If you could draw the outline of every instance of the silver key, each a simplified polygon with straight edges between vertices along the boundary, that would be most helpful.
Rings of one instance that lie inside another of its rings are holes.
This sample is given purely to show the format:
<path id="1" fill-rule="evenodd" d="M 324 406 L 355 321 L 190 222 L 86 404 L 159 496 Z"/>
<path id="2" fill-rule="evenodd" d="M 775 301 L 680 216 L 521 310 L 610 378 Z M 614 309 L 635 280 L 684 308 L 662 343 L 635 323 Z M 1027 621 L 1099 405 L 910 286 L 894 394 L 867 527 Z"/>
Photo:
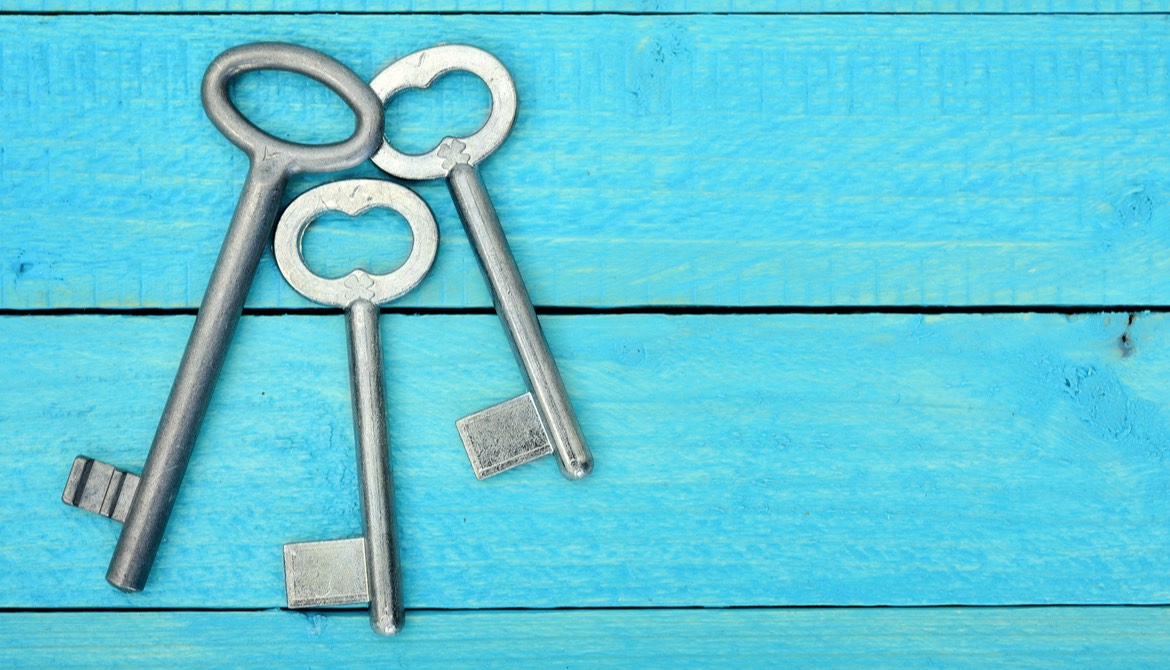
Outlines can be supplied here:
<path id="1" fill-rule="evenodd" d="M 427 154 L 406 155 L 385 142 L 372 161 L 391 176 L 412 180 L 445 179 L 493 297 L 493 301 L 529 388 L 527 393 L 459 420 L 457 427 L 477 478 L 482 479 L 555 451 L 563 476 L 578 480 L 590 474 L 594 463 L 503 231 L 476 166 L 504 142 L 511 129 L 518 109 L 515 85 L 501 61 L 485 51 L 467 45 L 441 45 L 410 54 L 392 63 L 375 77 L 370 85 L 384 102 L 408 88 L 425 88 L 443 74 L 460 69 L 477 75 L 488 85 L 493 105 L 484 126 L 469 136 L 446 138 Z"/>
<path id="2" fill-rule="evenodd" d="M 343 64 L 319 52 L 292 44 L 258 43 L 231 48 L 218 56 L 208 67 L 202 85 L 202 101 L 209 119 L 232 143 L 247 153 L 252 163 L 205 294 L 140 478 L 127 472 L 83 456 L 76 458 L 63 495 L 64 502 L 125 521 L 105 579 L 122 591 L 141 591 L 146 583 L 195 444 L 199 430 L 262 252 L 272 229 L 288 178 L 295 174 L 344 170 L 364 162 L 380 144 L 383 131 L 383 107 L 366 84 Z M 355 132 L 344 142 L 315 146 L 288 142 L 265 133 L 243 117 L 230 100 L 227 86 L 234 77 L 247 72 L 272 69 L 305 75 L 332 89 L 353 109 L 356 119 Z"/>
<path id="3" fill-rule="evenodd" d="M 296 608 L 369 602 L 371 625 L 376 632 L 390 636 L 402 627 L 404 612 L 395 528 L 393 498 L 384 403 L 384 387 L 378 324 L 379 305 L 400 297 L 418 285 L 433 264 L 438 244 L 438 231 L 434 217 L 423 200 L 403 186 L 379 180 L 348 180 L 321 185 L 296 198 L 283 215 L 277 227 L 274 245 L 277 264 L 290 285 L 309 300 L 345 309 L 347 325 L 350 379 L 363 515 L 363 538 L 289 544 L 284 547 L 287 605 Z M 377 207 L 395 210 L 405 218 L 413 232 L 413 249 L 403 265 L 389 274 L 373 275 L 359 268 L 340 278 L 327 279 L 314 274 L 305 264 L 301 249 L 302 236 L 310 223 L 326 211 L 340 211 L 353 216 Z"/>

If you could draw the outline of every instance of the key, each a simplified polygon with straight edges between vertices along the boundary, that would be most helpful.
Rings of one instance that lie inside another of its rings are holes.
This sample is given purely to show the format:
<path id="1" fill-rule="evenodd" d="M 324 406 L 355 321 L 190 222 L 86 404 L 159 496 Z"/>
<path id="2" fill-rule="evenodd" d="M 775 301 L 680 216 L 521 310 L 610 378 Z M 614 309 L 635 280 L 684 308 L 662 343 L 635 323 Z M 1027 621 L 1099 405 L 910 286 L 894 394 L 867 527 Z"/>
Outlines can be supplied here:
<path id="1" fill-rule="evenodd" d="M 202 83 L 202 102 L 210 121 L 234 144 L 250 156 L 250 169 L 213 271 L 135 492 L 122 487 L 110 504 L 127 512 L 106 579 L 115 587 L 130 592 L 142 590 L 148 578 L 205 413 L 253 277 L 273 226 L 288 178 L 294 174 L 337 171 L 355 166 L 369 158 L 383 140 L 383 106 L 365 83 L 343 64 L 317 51 L 284 43 L 259 43 L 230 48 L 211 61 Z M 302 74 L 330 88 L 352 108 L 356 118 L 354 134 L 342 142 L 315 146 L 283 141 L 264 132 L 243 117 L 229 98 L 228 83 L 239 74 L 268 68 Z M 92 499 L 79 494 L 101 486 L 101 474 L 109 470 L 124 479 L 128 472 L 79 456 L 90 464 L 72 468 L 63 498 L 69 505 Z"/>
<path id="2" fill-rule="evenodd" d="M 488 52 L 466 45 L 441 45 L 412 53 L 392 63 L 372 80 L 371 86 L 384 103 L 407 88 L 426 88 L 442 74 L 460 69 L 479 76 L 488 86 L 493 104 L 483 127 L 466 137 L 447 137 L 427 154 L 405 155 L 385 141 L 372 161 L 387 174 L 407 180 L 445 179 L 490 290 L 497 311 L 523 375 L 528 393 L 460 419 L 456 425 L 477 478 L 482 479 L 555 451 L 562 474 L 569 479 L 584 479 L 592 470 L 593 460 L 502 228 L 476 166 L 502 144 L 511 130 L 517 111 L 516 85 L 502 63 Z"/>
<path id="3" fill-rule="evenodd" d="M 384 387 L 378 324 L 379 305 L 400 297 L 418 285 L 433 264 L 438 244 L 438 230 L 433 215 L 423 200 L 403 186 L 379 180 L 347 180 L 315 187 L 292 202 L 277 225 L 274 247 L 277 264 L 290 285 L 309 300 L 344 309 L 347 323 L 350 379 L 364 530 L 361 538 L 287 544 L 284 549 L 286 593 L 290 609 L 369 602 L 371 627 L 378 633 L 391 636 L 402 627 L 404 612 L 396 538 L 388 440 L 384 404 Z M 398 211 L 407 220 L 413 235 L 413 248 L 403 265 L 389 274 L 373 275 L 359 268 L 340 278 L 326 279 L 314 274 L 303 261 L 301 239 L 310 222 L 331 209 L 355 216 L 377 207 Z"/>

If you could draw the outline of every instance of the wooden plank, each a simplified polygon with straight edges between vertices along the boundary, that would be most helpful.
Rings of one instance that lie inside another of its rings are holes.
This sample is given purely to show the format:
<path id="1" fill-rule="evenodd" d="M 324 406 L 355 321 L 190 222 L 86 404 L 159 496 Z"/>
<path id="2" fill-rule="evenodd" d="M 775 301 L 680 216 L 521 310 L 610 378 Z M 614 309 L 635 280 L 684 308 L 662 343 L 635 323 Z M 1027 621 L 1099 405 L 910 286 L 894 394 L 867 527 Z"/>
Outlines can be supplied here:
<path id="1" fill-rule="evenodd" d="M 537 304 L 597 307 L 640 305 L 1161 305 L 1170 293 L 1170 234 L 1166 207 L 1170 168 L 1170 25 L 1160 17 L 1122 16 L 380 16 L 8 16 L 0 18 L 0 210 L 7 214 L 0 246 L 0 307 L 17 310 L 63 307 L 191 307 L 198 303 L 246 169 L 245 160 L 203 119 L 197 88 L 207 61 L 229 45 L 260 39 L 291 40 L 324 49 L 368 77 L 397 55 L 444 40 L 473 42 L 498 54 L 515 74 L 523 104 L 515 134 L 486 166 L 485 176 Z M 345 111 L 324 91 L 304 91 L 291 75 L 244 84 L 238 102 L 267 127 L 289 129 L 303 140 L 344 136 Z M 485 306 L 487 296 L 445 191 L 434 183 L 422 189 L 441 221 L 444 242 L 434 275 L 403 304 L 425 306 Z M 391 131 L 421 144 L 446 124 L 467 128 L 486 107 L 486 92 L 465 77 L 391 109 Z M 337 271 L 350 260 L 386 265 L 405 243 L 391 226 L 335 223 L 308 243 L 316 266 Z M 250 299 L 252 306 L 303 306 L 266 258 Z"/>
<path id="2" fill-rule="evenodd" d="M 643 14 L 712 13 L 746 14 L 761 13 L 899 13 L 903 14 L 972 13 L 1068 13 L 1089 14 L 1166 12 L 1169 6 L 1162 0 L 637 0 L 464 0 L 291 0 L 280 2 L 273 0 L 85 0 L 70 2 L 66 0 L 14 0 L 5 4 L 8 11 L 68 13 L 121 12 L 145 13 L 156 12 L 178 13 L 223 12 L 421 13 L 436 12 L 479 13 L 618 13 Z"/>
<path id="3" fill-rule="evenodd" d="M 410 612 L 405 629 L 392 640 L 372 635 L 365 617 L 356 613 L 308 614 L 286 612 L 0 613 L 0 663 L 17 667 L 325 667 L 338 665 L 424 668 L 481 667 L 586 668 L 611 667 L 788 667 L 844 668 L 869 667 L 928 668 L 1025 667 L 1029 668 L 1162 667 L 1170 653 L 1170 612 L 1165 608 L 1078 608 L 1022 609 L 819 609 L 785 610 L 478 612 Z"/>
<path id="4" fill-rule="evenodd" d="M 453 424 L 456 418 L 518 393 L 521 383 L 494 316 L 383 316 L 390 424 L 408 607 L 419 608 L 675 606 L 1170 603 L 1170 420 L 1170 317 L 1119 314 L 1070 318 L 1054 315 L 940 316 L 889 315 L 676 317 L 635 315 L 548 318 L 545 325 L 598 462 L 594 475 L 583 483 L 563 480 L 549 459 L 485 481 L 474 481 Z M 281 547 L 284 542 L 342 538 L 359 531 L 342 317 L 331 316 L 246 317 L 241 324 L 147 592 L 124 596 L 102 581 L 116 535 L 114 522 L 63 505 L 59 498 L 71 460 L 78 452 L 133 468 L 143 459 L 191 321 L 189 317 L 0 318 L 0 399 L 6 499 L 0 510 L 0 607 L 271 607 L 284 605 Z"/>

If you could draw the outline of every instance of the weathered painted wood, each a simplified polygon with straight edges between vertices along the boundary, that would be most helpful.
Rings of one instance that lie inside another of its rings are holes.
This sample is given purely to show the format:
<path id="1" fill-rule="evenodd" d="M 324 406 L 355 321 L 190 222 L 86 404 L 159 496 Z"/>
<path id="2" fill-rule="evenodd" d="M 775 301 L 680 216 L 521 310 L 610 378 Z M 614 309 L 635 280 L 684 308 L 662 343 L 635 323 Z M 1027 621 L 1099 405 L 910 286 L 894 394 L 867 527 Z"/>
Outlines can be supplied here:
<path id="1" fill-rule="evenodd" d="M 22 667 L 333 667 L 338 666 L 436 668 L 468 667 L 599 668 L 816 667 L 978 668 L 995 667 L 1060 668 L 1162 668 L 1170 654 L 1170 612 L 1165 608 L 1076 608 L 1012 609 L 862 609 L 500 612 L 410 612 L 406 628 L 392 640 L 372 635 L 365 616 L 354 612 L 304 615 L 290 612 L 24 613 L 0 615 L 0 664 Z"/>
<path id="2" fill-rule="evenodd" d="M 520 391 L 520 380 L 494 316 L 383 316 L 389 408 L 407 602 L 413 608 L 641 606 L 1170 603 L 1170 419 L 1170 317 L 1119 315 L 1067 318 L 1055 315 L 921 317 L 909 315 L 681 317 L 638 316 L 550 317 L 545 326 L 597 459 L 597 471 L 583 483 L 563 480 L 548 459 L 483 482 L 474 481 L 453 424 L 456 418 Z M 344 537 L 360 528 L 341 316 L 247 317 L 242 322 L 149 588 L 129 597 L 105 585 L 103 576 L 116 534 L 113 522 L 64 506 L 58 499 L 72 458 L 79 452 L 129 468 L 141 465 L 190 324 L 190 317 L 0 317 L 0 415 L 5 485 L 0 514 L 0 607 L 272 607 L 284 604 L 281 543 Z"/>
<path id="3" fill-rule="evenodd" d="M 639 14 L 712 13 L 748 14 L 755 13 L 1045 13 L 1069 12 L 1081 14 L 1105 13 L 1166 12 L 1170 7 L 1164 0 L 576 0 L 570 1 L 548 0 L 294 0 L 290 1 L 262 0 L 13 0 L 5 4 L 7 11 L 80 13 L 101 12 L 334 12 L 367 13 L 387 12 L 566 13 L 615 12 Z"/>
<path id="4" fill-rule="evenodd" d="M 523 104 L 515 134 L 486 166 L 485 176 L 536 302 L 555 305 L 1164 304 L 1170 294 L 1170 142 L 1170 25 L 1160 16 L 325 16 L 0 16 L 0 203 L 0 304 L 2 308 L 196 306 L 244 177 L 245 160 L 205 121 L 197 89 L 207 61 L 227 46 L 256 39 L 285 39 L 323 48 L 369 77 L 393 57 L 442 40 L 474 42 L 498 54 L 515 74 Z M 242 90 L 239 103 L 268 125 L 310 140 L 344 136 L 346 113 L 324 91 L 303 91 L 291 76 Z M 434 276 L 404 304 L 435 306 L 486 306 L 487 296 L 444 189 L 433 184 L 422 190 L 441 219 L 444 241 Z M 421 141 L 445 124 L 474 127 L 475 115 L 457 112 L 463 100 L 482 115 L 487 95 L 466 77 L 391 111 L 391 131 Z M 319 266 L 341 271 L 344 260 L 395 255 L 403 243 L 388 228 L 359 222 L 309 242 Z M 249 303 L 255 306 L 306 305 L 282 283 L 270 259 L 265 261 Z"/>

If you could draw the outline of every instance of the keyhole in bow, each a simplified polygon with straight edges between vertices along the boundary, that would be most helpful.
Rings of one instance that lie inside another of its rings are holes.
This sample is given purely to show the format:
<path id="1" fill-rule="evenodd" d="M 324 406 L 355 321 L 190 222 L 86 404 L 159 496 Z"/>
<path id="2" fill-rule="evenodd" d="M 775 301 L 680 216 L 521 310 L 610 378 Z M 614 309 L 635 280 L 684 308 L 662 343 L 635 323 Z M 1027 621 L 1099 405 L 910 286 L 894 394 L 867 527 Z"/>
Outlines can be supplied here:
<path id="1" fill-rule="evenodd" d="M 355 217 L 339 211 L 332 211 L 322 214 L 306 229 L 302 242 L 302 250 L 306 265 L 315 273 L 324 278 L 343 277 L 355 269 L 362 269 L 371 274 L 386 274 L 400 267 L 408 257 L 413 245 L 413 235 L 407 222 L 398 212 L 385 208 L 375 208 Z"/>
<path id="2" fill-rule="evenodd" d="M 402 91 L 386 102 L 386 137 L 392 146 L 405 154 L 421 154 L 430 151 L 445 137 L 460 137 L 472 134 L 486 122 L 491 106 L 490 93 L 485 83 L 477 76 L 468 72 L 454 71 L 441 76 L 425 89 L 413 88 Z"/>
<path id="3" fill-rule="evenodd" d="M 255 125 L 271 135 L 292 142 L 307 144 L 323 144 L 343 141 L 354 132 L 356 120 L 346 103 L 324 85 L 312 79 L 298 74 L 275 70 L 262 70 L 243 73 L 229 83 L 229 95 L 236 108 Z"/>

